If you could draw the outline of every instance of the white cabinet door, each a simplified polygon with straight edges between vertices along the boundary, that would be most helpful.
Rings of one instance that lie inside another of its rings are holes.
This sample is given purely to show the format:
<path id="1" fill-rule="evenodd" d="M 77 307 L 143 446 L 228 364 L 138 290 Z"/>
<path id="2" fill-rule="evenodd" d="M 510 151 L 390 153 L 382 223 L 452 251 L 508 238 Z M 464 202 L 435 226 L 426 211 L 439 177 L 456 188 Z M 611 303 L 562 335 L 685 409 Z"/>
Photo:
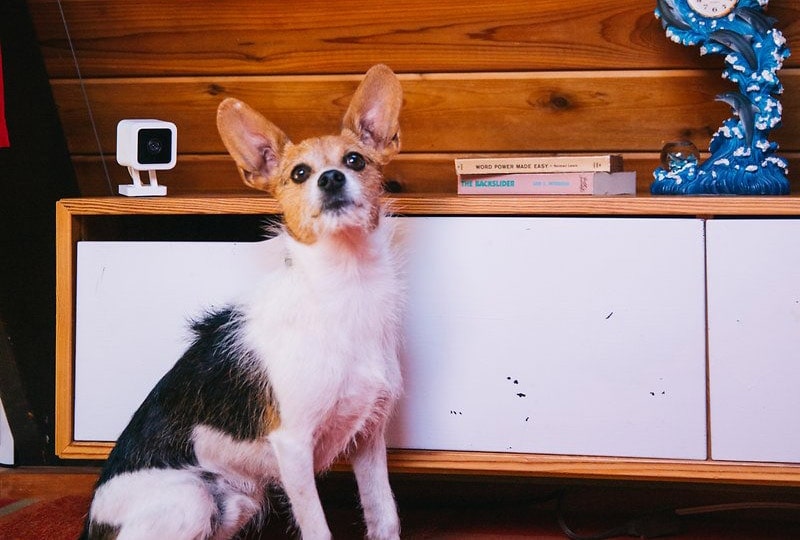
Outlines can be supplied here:
<path id="1" fill-rule="evenodd" d="M 115 441 L 135 410 L 160 378 L 170 369 L 188 346 L 190 321 L 208 311 L 233 302 L 252 288 L 265 265 L 279 264 L 266 243 L 192 242 L 78 242 L 77 251 L 76 314 L 74 400 L 74 440 L 99 441 Z"/>
<path id="2" fill-rule="evenodd" d="M 712 458 L 722 460 L 800 462 L 800 430 L 798 426 L 800 401 L 800 220 L 710 220 L 707 225 L 710 398 Z"/>
<path id="3" fill-rule="evenodd" d="M 390 443 L 395 447 L 702 459 L 706 457 L 704 294 L 702 221 L 662 219 L 415 217 L 399 219 L 399 241 L 406 254 L 409 292 L 404 356 L 405 393 L 389 432 Z M 207 307 L 230 301 L 253 286 L 262 264 L 277 264 L 263 244 L 92 242 L 79 244 L 76 323 L 75 440 L 114 440 L 149 389 L 179 356 L 186 343 L 186 321 Z"/>
<path id="4" fill-rule="evenodd" d="M 389 437 L 391 445 L 408 448 L 705 459 L 706 453 L 705 333 L 703 224 L 700 220 L 656 219 L 430 217 L 405 220 L 410 297 L 406 320 L 405 395 Z"/>

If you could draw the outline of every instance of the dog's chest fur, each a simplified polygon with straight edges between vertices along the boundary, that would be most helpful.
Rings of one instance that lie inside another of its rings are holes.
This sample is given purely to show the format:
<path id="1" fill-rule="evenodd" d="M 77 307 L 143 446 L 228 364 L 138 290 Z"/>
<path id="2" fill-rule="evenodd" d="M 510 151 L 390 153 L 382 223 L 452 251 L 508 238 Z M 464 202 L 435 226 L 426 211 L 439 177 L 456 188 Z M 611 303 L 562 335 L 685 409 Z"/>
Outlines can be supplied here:
<path id="1" fill-rule="evenodd" d="M 395 262 L 384 238 L 371 238 L 353 245 L 342 239 L 321 241 L 312 246 L 304 245 L 284 236 L 286 261 L 274 274 L 267 277 L 248 308 L 249 316 L 243 339 L 263 363 L 278 406 L 281 426 L 294 430 L 307 429 L 314 443 L 316 469 L 324 468 L 351 442 L 354 436 L 388 414 L 400 391 L 401 377 L 397 361 L 398 321 L 402 292 L 399 287 Z M 373 234 L 383 237 L 382 230 Z"/>

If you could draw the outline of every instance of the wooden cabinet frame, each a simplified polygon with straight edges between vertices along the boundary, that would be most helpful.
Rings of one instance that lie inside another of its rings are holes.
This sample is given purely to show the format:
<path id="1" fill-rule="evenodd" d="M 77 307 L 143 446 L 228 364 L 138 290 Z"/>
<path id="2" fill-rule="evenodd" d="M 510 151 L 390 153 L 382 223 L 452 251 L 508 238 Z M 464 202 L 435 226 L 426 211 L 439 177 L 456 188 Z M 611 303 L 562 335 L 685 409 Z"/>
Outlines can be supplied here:
<path id="1" fill-rule="evenodd" d="M 216 197 L 177 197 L 130 199 L 118 197 L 67 199 L 58 202 L 56 210 L 57 317 L 56 324 L 56 425 L 55 442 L 57 456 L 69 459 L 104 459 L 113 445 L 109 443 L 78 441 L 73 438 L 73 418 L 76 255 L 77 241 L 93 237 L 91 228 L 106 216 L 227 215 L 267 215 L 279 213 L 276 201 L 260 196 L 220 196 Z M 539 477 L 750 484 L 800 486 L 800 465 L 683 460 L 569 456 L 507 453 L 393 450 L 388 457 L 392 472 L 486 475 L 510 475 Z M 398 215 L 524 215 L 528 216 L 683 217 L 719 218 L 732 217 L 782 217 L 800 216 L 800 197 L 788 197 L 464 197 L 448 196 L 393 197 L 387 199 L 389 208 Z"/>

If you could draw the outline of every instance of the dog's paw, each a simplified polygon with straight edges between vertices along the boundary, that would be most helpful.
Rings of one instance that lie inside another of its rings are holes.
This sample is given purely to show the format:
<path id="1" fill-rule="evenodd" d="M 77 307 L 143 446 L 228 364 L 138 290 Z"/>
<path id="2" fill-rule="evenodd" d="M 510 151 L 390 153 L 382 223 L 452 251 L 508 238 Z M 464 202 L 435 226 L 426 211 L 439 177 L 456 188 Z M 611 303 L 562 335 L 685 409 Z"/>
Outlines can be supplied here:
<path id="1" fill-rule="evenodd" d="M 399 540 L 400 536 L 400 525 L 399 520 L 395 518 L 396 519 L 387 519 L 380 523 L 368 524 L 367 539 L 370 540 Z"/>

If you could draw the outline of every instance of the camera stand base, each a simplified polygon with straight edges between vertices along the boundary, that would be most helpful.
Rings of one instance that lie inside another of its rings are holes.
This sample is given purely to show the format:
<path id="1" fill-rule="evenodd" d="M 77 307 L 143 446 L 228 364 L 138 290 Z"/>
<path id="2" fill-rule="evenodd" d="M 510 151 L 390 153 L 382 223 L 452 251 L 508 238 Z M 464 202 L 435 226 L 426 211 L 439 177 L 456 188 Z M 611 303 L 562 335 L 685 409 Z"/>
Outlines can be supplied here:
<path id="1" fill-rule="evenodd" d="M 126 185 L 119 185 L 118 187 L 120 195 L 131 197 L 156 196 L 165 196 L 167 192 L 167 187 L 160 185 L 138 185 L 128 184 Z"/>
<path id="2" fill-rule="evenodd" d="M 143 184 L 140 178 L 139 171 L 132 167 L 128 167 L 129 172 L 134 184 L 119 185 L 118 188 L 120 194 L 124 196 L 134 197 L 149 196 L 165 196 L 167 192 L 166 186 L 159 185 L 157 181 L 156 170 L 148 170 L 149 178 L 149 184 Z"/>

